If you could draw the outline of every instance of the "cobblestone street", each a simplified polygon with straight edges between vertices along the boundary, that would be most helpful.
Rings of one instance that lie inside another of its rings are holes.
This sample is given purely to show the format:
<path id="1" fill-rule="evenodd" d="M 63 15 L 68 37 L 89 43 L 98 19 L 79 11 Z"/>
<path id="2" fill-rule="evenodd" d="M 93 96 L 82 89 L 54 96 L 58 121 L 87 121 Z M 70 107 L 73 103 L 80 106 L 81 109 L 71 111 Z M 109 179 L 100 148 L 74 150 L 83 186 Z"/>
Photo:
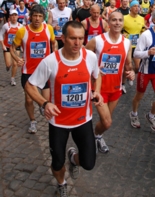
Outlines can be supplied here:
<path id="1" fill-rule="evenodd" d="M 96 166 L 91 172 L 84 171 L 81 167 L 79 178 L 75 181 L 70 178 L 67 170 L 66 177 L 68 185 L 68 192 L 70 197 L 155 197 L 155 133 L 152 133 L 149 125 L 144 115 L 150 110 L 151 104 L 153 97 L 153 91 L 150 85 L 140 105 L 139 112 L 139 116 L 141 124 L 141 129 L 133 129 L 130 124 L 129 115 L 131 108 L 132 99 L 134 95 L 136 82 L 134 82 L 134 86 L 130 88 L 127 83 L 127 94 L 122 96 L 116 109 L 113 115 L 113 123 L 111 128 L 104 134 L 104 138 L 110 149 L 109 153 L 104 155 L 100 153 L 97 155 Z M 0 49 L 0 57 L 1 61 L 0 66 L 0 197 L 53 197 L 56 190 L 56 182 L 50 170 L 51 158 L 49 150 L 48 135 L 48 124 L 44 117 L 40 115 L 37 104 L 35 109 L 35 113 L 38 124 L 38 132 L 34 135 L 28 133 L 29 121 L 24 105 L 24 93 L 20 83 L 20 67 L 16 77 L 17 85 L 13 87 L 10 84 L 10 72 L 6 72 L 2 51 Z M 94 126 L 99 117 L 94 108 L 93 120 Z M 70 137 L 67 147 L 75 145 Z M 68 168 L 68 159 L 66 159 L 66 164 Z"/>

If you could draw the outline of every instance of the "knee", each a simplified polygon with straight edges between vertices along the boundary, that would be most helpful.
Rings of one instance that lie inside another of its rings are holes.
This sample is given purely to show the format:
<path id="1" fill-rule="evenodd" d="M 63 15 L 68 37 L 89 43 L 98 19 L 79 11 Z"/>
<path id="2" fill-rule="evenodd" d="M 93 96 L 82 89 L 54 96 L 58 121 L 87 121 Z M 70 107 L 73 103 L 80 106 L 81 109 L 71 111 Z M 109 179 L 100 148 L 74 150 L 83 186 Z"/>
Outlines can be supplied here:
<path id="1" fill-rule="evenodd" d="M 25 105 L 29 106 L 32 105 L 33 105 L 33 100 L 30 98 L 26 98 L 25 101 Z"/>
<path id="2" fill-rule="evenodd" d="M 133 103 L 136 102 L 140 102 L 143 97 L 143 93 L 141 94 L 136 94 L 134 98 L 133 99 Z"/>
<path id="3" fill-rule="evenodd" d="M 93 169 L 95 165 L 96 157 L 96 156 L 95 145 L 93 150 L 92 152 L 90 148 L 90 153 L 89 153 L 86 155 L 82 157 L 81 158 L 79 154 L 80 163 L 79 161 L 80 165 L 80 167 L 81 165 L 84 169 L 89 171 Z"/>
<path id="4" fill-rule="evenodd" d="M 112 120 L 111 117 L 107 118 L 103 119 L 105 120 L 101 119 L 100 122 L 104 129 L 105 130 L 109 129 L 112 124 Z"/>
<path id="5" fill-rule="evenodd" d="M 51 168 L 55 171 L 59 171 L 63 168 L 64 164 L 63 162 L 56 161 L 52 161 L 52 163 Z"/>
<path id="6" fill-rule="evenodd" d="M 80 162 L 80 164 L 85 170 L 89 171 L 93 169 L 95 165 L 95 161 L 88 162 L 88 159 L 87 162 L 81 164 Z"/>

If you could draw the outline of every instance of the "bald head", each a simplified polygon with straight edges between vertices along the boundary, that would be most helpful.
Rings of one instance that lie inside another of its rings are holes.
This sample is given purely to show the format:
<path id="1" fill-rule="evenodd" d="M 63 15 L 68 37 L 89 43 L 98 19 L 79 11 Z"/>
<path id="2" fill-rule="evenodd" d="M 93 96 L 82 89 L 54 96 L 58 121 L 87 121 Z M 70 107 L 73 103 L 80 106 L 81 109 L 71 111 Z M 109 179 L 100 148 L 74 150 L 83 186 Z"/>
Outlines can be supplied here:
<path id="1" fill-rule="evenodd" d="M 92 21 L 93 20 L 98 20 L 98 19 L 100 15 L 100 7 L 96 4 L 92 6 L 91 5 L 90 12 Z"/>
<path id="2" fill-rule="evenodd" d="M 98 4 L 94 4 L 96 5 L 92 5 L 90 9 L 90 11 L 99 11 L 100 13 L 100 8 Z"/>

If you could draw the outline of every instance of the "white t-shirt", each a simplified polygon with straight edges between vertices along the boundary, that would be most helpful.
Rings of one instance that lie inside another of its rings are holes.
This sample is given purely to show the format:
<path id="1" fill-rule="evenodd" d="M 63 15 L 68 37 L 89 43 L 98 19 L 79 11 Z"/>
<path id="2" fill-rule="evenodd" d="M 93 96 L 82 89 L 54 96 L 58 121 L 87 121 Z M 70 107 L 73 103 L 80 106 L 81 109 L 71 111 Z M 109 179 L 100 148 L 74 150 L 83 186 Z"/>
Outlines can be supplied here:
<path id="1" fill-rule="evenodd" d="M 52 95 L 51 100 L 52 103 L 56 103 L 54 102 L 55 94 L 55 84 L 57 84 L 57 80 L 60 80 L 57 77 L 58 71 L 62 68 L 59 65 L 54 52 L 41 61 L 40 63 L 34 72 L 28 80 L 29 80 L 30 84 L 31 84 L 38 87 L 42 89 L 45 85 L 49 78 L 50 83 L 51 95 Z M 97 58 L 95 54 L 91 51 L 87 50 L 85 51 L 87 52 L 85 61 L 86 65 L 86 68 L 84 68 L 89 74 L 87 79 L 83 82 L 79 76 L 78 65 L 82 62 L 83 58 L 82 49 L 80 51 L 80 55 L 78 59 L 74 60 L 67 60 L 62 54 L 62 49 L 59 49 L 58 52 L 60 56 L 61 62 L 62 60 L 63 65 L 68 66 L 68 73 L 72 72 L 71 74 L 76 77 L 75 78 L 75 83 L 79 83 L 77 84 L 84 83 L 90 83 L 91 79 L 91 75 L 92 76 L 96 79 L 98 78 L 99 71 Z M 65 127 L 62 121 L 62 125 L 58 124 L 55 123 L 55 121 L 54 116 L 49 122 L 53 125 L 61 127 Z M 89 113 L 87 114 L 89 118 L 86 120 L 89 121 L 92 117 L 93 116 L 89 116 Z M 58 90 L 58 95 L 59 93 L 61 98 L 62 98 L 62 94 Z M 75 126 L 67 126 L 67 128 L 72 128 Z M 67 77 L 65 82 L 70 83 L 70 81 L 67 81 Z M 88 98 L 90 98 L 90 94 L 88 94 Z M 79 73 L 82 75 L 83 71 Z M 91 90 L 89 89 L 88 93 Z M 72 82 L 73 84 L 73 79 Z"/>
<path id="2" fill-rule="evenodd" d="M 60 30 L 59 31 L 55 31 L 55 36 L 57 37 L 61 37 L 62 33 L 62 28 L 64 24 L 68 21 L 69 21 L 69 20 L 71 16 L 72 11 L 71 8 L 65 7 L 64 10 L 59 10 L 58 7 L 54 7 L 56 8 L 51 9 L 53 19 L 52 22 L 52 26 L 55 27 L 56 25 L 60 26 Z"/>

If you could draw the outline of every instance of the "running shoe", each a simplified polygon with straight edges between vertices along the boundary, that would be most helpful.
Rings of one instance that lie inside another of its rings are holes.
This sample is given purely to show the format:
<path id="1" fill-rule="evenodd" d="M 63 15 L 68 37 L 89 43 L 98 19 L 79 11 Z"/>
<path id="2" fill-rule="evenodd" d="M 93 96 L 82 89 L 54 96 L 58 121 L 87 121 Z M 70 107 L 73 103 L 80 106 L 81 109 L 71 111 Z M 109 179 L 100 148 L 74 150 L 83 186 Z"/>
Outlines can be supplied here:
<path id="1" fill-rule="evenodd" d="M 74 153 L 77 153 L 75 148 L 74 147 L 70 147 L 67 152 L 69 161 L 69 172 L 72 179 L 77 179 L 79 174 L 79 166 L 74 164 L 71 162 L 71 158 Z"/>
<path id="2" fill-rule="evenodd" d="M 133 116 L 131 111 L 129 114 L 129 116 L 131 121 L 131 125 L 135 128 L 140 128 L 140 122 L 138 116 L 137 114 L 137 116 Z"/>
<path id="3" fill-rule="evenodd" d="M 36 127 L 37 121 L 34 120 L 30 122 L 30 126 L 28 130 L 29 133 L 34 134 L 37 132 L 37 128 Z"/>
<path id="4" fill-rule="evenodd" d="M 108 153 L 109 152 L 109 148 L 106 144 L 103 138 L 104 137 L 95 137 L 96 149 L 96 153 L 98 153 L 98 151 L 102 153 Z"/>
<path id="5" fill-rule="evenodd" d="M 150 128 L 151 126 L 152 131 L 155 131 L 155 117 L 151 118 L 150 117 L 148 112 L 145 116 L 149 123 L 150 123 Z"/>
<path id="6" fill-rule="evenodd" d="M 14 78 L 11 78 L 11 83 L 10 81 L 11 86 L 16 86 L 16 83 Z"/>
<path id="7" fill-rule="evenodd" d="M 67 184 L 66 183 L 63 185 L 58 185 L 57 189 L 57 193 L 56 196 L 59 197 L 68 197 L 67 194 Z"/>
<path id="8" fill-rule="evenodd" d="M 133 81 L 129 80 L 128 79 L 128 84 L 131 86 L 133 86 Z"/>
<path id="9" fill-rule="evenodd" d="M 125 85 L 123 83 L 122 88 L 122 93 L 125 94 L 127 93 Z"/>

